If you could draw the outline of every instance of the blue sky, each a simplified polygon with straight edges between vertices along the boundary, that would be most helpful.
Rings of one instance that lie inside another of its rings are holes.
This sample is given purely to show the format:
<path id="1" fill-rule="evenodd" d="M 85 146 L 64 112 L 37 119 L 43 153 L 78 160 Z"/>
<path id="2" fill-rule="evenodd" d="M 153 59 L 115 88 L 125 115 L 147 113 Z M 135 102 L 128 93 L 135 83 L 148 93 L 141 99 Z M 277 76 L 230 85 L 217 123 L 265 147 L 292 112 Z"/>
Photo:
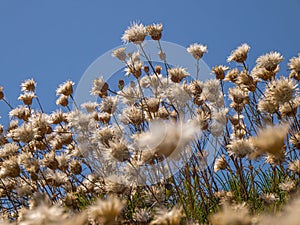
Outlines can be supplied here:
<path id="1" fill-rule="evenodd" d="M 300 31 L 299 27 L 300 15 L 300 0 L 253 0 L 249 1 L 235 0 L 216 0 L 204 1 L 200 0 L 172 1 L 145 1 L 129 0 L 125 1 L 77 0 L 23 0 L 0 0 L 0 86 L 4 86 L 7 99 L 14 105 L 20 104 L 17 99 L 20 92 L 19 86 L 22 81 L 33 76 L 38 83 L 37 91 L 47 110 L 53 110 L 55 106 L 55 90 L 58 85 L 69 78 L 77 83 L 86 69 L 97 57 L 121 44 L 121 36 L 131 21 L 139 21 L 145 24 L 160 22 L 164 23 L 163 40 L 173 42 L 185 47 L 194 42 L 199 42 L 207 45 L 209 53 L 203 58 L 209 66 L 226 63 L 226 59 L 232 49 L 245 42 L 251 46 L 248 64 L 252 65 L 256 57 L 271 50 L 281 51 L 285 58 L 283 65 L 287 63 L 288 59 L 300 52 Z M 0 109 L 2 115 L 6 106 L 0 101 Z"/>

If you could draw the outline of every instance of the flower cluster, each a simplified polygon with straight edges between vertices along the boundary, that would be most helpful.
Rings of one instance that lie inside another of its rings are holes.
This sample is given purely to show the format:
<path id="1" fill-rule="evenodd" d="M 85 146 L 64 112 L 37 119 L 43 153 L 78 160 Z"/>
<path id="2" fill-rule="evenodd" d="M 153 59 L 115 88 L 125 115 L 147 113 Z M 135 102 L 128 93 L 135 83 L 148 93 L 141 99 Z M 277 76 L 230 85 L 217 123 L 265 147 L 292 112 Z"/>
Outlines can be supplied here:
<path id="1" fill-rule="evenodd" d="M 212 68 L 212 78 L 206 81 L 201 81 L 199 62 L 207 52 L 207 47 L 196 43 L 186 49 L 196 61 L 197 75 L 180 66 L 168 65 L 167 53 L 163 51 L 160 41 L 162 37 L 162 24 L 145 25 L 134 22 L 123 34 L 122 41 L 137 44 L 137 52 L 127 52 L 125 48 L 114 49 L 112 56 L 124 63 L 126 80 L 120 79 L 117 86 L 109 84 L 101 77 L 94 80 L 90 93 L 97 97 L 96 101 L 78 105 L 73 97 L 75 82 L 68 80 L 57 88 L 56 111 L 49 113 L 44 111 L 36 91 L 36 82 L 32 79 L 24 81 L 21 85 L 20 106 L 12 107 L 6 97 L 4 88 L 0 86 L 0 101 L 9 107 L 9 126 L 0 126 L 0 208 L 3 222 L 24 225 L 53 224 L 162 224 L 170 225 L 210 223 L 214 225 L 237 224 L 295 224 L 298 216 L 299 200 L 292 203 L 293 209 L 286 208 L 286 214 L 279 214 L 277 220 L 268 217 L 261 211 L 274 212 L 298 192 L 300 169 L 299 151 L 300 147 L 299 94 L 297 85 L 300 79 L 300 54 L 288 61 L 289 76 L 278 76 L 283 58 L 281 54 L 273 51 L 257 58 L 255 66 L 246 65 L 250 46 L 245 43 L 233 51 L 226 61 L 235 61 L 238 65 L 217 65 Z M 148 58 L 142 43 L 148 36 L 157 42 L 161 63 L 154 63 Z"/>

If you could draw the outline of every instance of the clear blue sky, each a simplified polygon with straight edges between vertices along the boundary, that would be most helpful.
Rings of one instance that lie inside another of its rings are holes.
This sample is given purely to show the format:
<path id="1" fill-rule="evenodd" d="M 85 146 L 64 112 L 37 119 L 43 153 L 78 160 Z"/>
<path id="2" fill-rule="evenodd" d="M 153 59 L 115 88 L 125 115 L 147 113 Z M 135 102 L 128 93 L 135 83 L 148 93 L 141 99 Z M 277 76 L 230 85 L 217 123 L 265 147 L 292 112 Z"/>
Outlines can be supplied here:
<path id="1" fill-rule="evenodd" d="M 164 23 L 163 39 L 186 46 L 194 42 L 198 42 L 208 45 L 209 52 L 204 59 L 209 66 L 226 63 L 226 59 L 232 49 L 245 42 L 251 46 L 250 59 L 250 65 L 256 57 L 268 51 L 273 50 L 279 51 L 285 56 L 284 65 L 288 59 L 300 52 L 300 0 L 217 0 L 206 1 L 200 0 L 171 1 L 157 0 L 148 1 L 136 0 L 118 1 L 84 0 L 0 0 L 0 85 L 4 86 L 7 97 L 14 106 L 20 103 L 16 100 L 20 92 L 19 84 L 25 79 L 34 77 L 38 84 L 37 90 L 46 109 L 53 110 L 55 106 L 55 90 L 58 85 L 67 79 L 71 79 L 77 83 L 88 66 L 99 56 L 109 50 L 121 44 L 121 36 L 131 21 L 139 21 L 145 24 L 156 22 Z M 1 101 L 0 106 L 1 115 L 5 106 Z"/>

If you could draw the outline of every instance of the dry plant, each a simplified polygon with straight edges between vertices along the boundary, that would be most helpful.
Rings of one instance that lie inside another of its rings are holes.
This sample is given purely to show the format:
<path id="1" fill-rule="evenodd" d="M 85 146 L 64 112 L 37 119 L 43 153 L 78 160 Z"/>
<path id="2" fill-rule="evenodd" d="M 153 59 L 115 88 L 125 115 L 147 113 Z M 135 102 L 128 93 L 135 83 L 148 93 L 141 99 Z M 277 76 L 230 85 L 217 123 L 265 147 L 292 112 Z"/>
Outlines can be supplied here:
<path id="1" fill-rule="evenodd" d="M 144 25 L 140 23 L 133 23 L 124 33 L 122 41 L 136 45 L 138 52 L 127 52 L 126 47 L 113 50 L 112 56 L 124 63 L 126 79 L 131 79 L 127 84 L 120 78 L 117 91 L 101 77 L 95 79 L 90 94 L 99 97 L 97 101 L 77 105 L 73 95 L 75 82 L 68 80 L 57 88 L 57 110 L 51 113 L 45 112 L 39 99 L 34 78 L 21 83 L 20 105 L 15 107 L 9 103 L 4 88 L 0 86 L 0 100 L 10 108 L 10 121 L 7 127 L 0 126 L 0 208 L 3 224 L 10 223 L 25 225 L 56 224 L 162 224 L 168 225 L 209 223 L 214 224 L 300 224 L 296 221 L 299 199 L 286 209 L 286 216 L 282 210 L 286 202 L 294 197 L 298 190 L 300 169 L 299 151 L 300 147 L 299 98 L 298 85 L 300 78 L 300 54 L 290 59 L 288 65 L 291 74 L 284 76 L 278 75 L 283 57 L 280 53 L 272 51 L 257 58 L 255 66 L 246 64 L 250 47 L 245 43 L 233 51 L 227 60 L 229 65 L 217 65 L 212 68 L 211 80 L 201 81 L 199 62 L 207 53 L 207 46 L 194 43 L 186 49 L 194 57 L 196 64 L 195 80 L 191 79 L 188 70 L 179 66 L 175 67 L 168 64 L 168 56 L 164 51 L 161 42 L 163 24 Z M 157 42 L 161 63 L 153 63 L 145 51 L 143 43 L 147 37 Z M 276 214 L 278 220 L 268 216 Z"/>

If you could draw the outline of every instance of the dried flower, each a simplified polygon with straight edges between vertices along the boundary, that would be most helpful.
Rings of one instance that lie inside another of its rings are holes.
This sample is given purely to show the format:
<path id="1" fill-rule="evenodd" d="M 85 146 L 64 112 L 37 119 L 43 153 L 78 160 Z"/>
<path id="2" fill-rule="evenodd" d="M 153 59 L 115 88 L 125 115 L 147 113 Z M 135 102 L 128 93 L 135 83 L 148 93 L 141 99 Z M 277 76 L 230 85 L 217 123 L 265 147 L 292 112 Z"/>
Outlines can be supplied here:
<path id="1" fill-rule="evenodd" d="M 140 53 L 138 52 L 134 52 L 130 57 L 126 64 L 127 64 L 127 66 L 124 71 L 125 71 L 127 76 L 131 75 L 130 74 L 134 75 L 135 78 L 139 78 L 142 74 L 142 70 L 143 64 L 141 60 L 140 59 Z"/>
<path id="2" fill-rule="evenodd" d="M 217 101 L 220 94 L 221 94 L 220 87 L 220 81 L 215 79 L 210 79 L 204 83 L 204 87 L 202 93 L 202 98 L 211 102 L 215 102 Z"/>
<path id="3" fill-rule="evenodd" d="M 273 215 L 268 215 L 260 216 L 259 219 L 259 223 L 262 224 L 271 224 L 278 225 L 282 224 L 297 225 L 299 222 L 299 216 L 300 210 L 299 209 L 300 204 L 300 200 L 299 196 L 296 196 L 296 198 L 292 200 L 292 202 L 287 205 L 279 214 Z"/>
<path id="4" fill-rule="evenodd" d="M 298 106 L 299 106 L 299 102 L 291 101 L 287 102 L 286 102 L 279 107 L 279 110 L 282 116 L 287 116 L 291 117 L 296 115 Z"/>
<path id="5" fill-rule="evenodd" d="M 234 202 L 235 198 L 234 194 L 230 191 L 226 191 L 220 190 L 222 191 L 218 191 L 214 193 L 215 197 L 220 200 L 220 204 L 222 205 L 226 205 L 226 204 Z"/>
<path id="6" fill-rule="evenodd" d="M 81 103 L 81 107 L 85 109 L 88 113 L 92 113 L 96 111 L 96 108 L 100 105 L 96 102 L 86 102 L 82 104 Z"/>
<path id="7" fill-rule="evenodd" d="M 97 114 L 98 119 L 100 122 L 104 124 L 108 124 L 110 122 L 111 116 L 109 113 L 99 113 L 101 114 Z"/>
<path id="8" fill-rule="evenodd" d="M 18 158 L 13 156 L 6 160 L 5 160 L 1 166 L 0 175 L 1 178 L 7 177 L 11 177 L 12 178 L 16 177 L 20 174 L 21 170 L 19 165 L 18 162 Z"/>
<path id="9" fill-rule="evenodd" d="M 179 225 L 181 220 L 184 216 L 183 210 L 182 207 L 175 207 L 170 211 L 168 212 L 167 210 L 163 209 L 157 212 L 155 216 L 153 221 L 151 221 L 150 225 L 156 225 L 154 224 L 161 225 Z"/>
<path id="10" fill-rule="evenodd" d="M 286 135 L 288 132 L 288 126 L 286 125 L 278 125 L 274 126 L 268 126 L 259 130 L 258 135 L 252 139 L 252 141 L 253 145 L 257 148 L 255 153 L 253 154 L 256 155 L 260 155 L 264 153 L 269 153 L 275 156 L 280 156 L 282 153 L 282 149 L 284 146 L 284 142 Z"/>
<path id="11" fill-rule="evenodd" d="M 229 70 L 229 67 L 221 65 L 217 66 L 216 66 L 212 68 L 212 72 L 216 75 L 216 79 L 221 80 L 223 80 L 225 77 L 225 71 Z"/>
<path id="12" fill-rule="evenodd" d="M 68 180 L 68 179 L 67 175 L 56 170 L 55 171 L 48 169 L 47 169 L 45 173 L 45 176 L 47 185 L 49 185 L 55 187 L 61 187 L 59 186 L 67 184 Z"/>
<path id="13" fill-rule="evenodd" d="M 168 118 L 170 113 L 168 112 L 166 108 L 162 107 L 163 108 L 159 108 L 158 113 L 158 117 L 162 119 L 167 119 Z"/>
<path id="14" fill-rule="evenodd" d="M 94 221 L 99 224 L 105 224 L 109 225 L 110 224 L 114 224 L 117 216 L 119 215 L 123 208 L 123 204 L 121 201 L 116 198 L 110 198 L 106 200 L 100 200 L 102 199 L 97 200 L 96 204 L 88 209 L 88 216 L 91 221 Z"/>
<path id="15" fill-rule="evenodd" d="M 18 99 L 19 100 L 24 101 L 22 102 L 26 105 L 31 105 L 32 103 L 32 99 L 37 97 L 36 96 L 34 93 L 28 92 L 27 93 L 21 94 Z"/>
<path id="16" fill-rule="evenodd" d="M 235 209 L 227 204 L 225 204 L 220 212 L 217 213 L 210 217 L 210 221 L 212 225 L 251 225 L 252 223 L 251 218 L 248 211 L 245 207 L 237 208 Z"/>
<path id="17" fill-rule="evenodd" d="M 276 102 L 268 100 L 259 100 L 258 105 L 258 110 L 272 114 L 276 113 L 279 109 L 279 105 Z"/>
<path id="18" fill-rule="evenodd" d="M 298 57 L 294 57 L 290 59 L 288 64 L 290 71 L 291 71 L 289 76 L 292 78 L 297 79 L 295 80 L 300 80 L 300 54 L 299 52 Z"/>
<path id="19" fill-rule="evenodd" d="M 100 109 L 102 112 L 106 112 L 110 114 L 112 114 L 116 111 L 117 107 L 118 99 L 117 97 L 113 97 L 109 96 L 109 97 L 104 98 L 101 103 L 100 105 Z"/>
<path id="20" fill-rule="evenodd" d="M 32 124 L 28 123 L 23 123 L 21 126 L 15 129 L 11 130 L 8 136 L 12 138 L 13 140 L 17 140 L 26 143 L 28 143 L 34 139 L 34 135 L 33 128 Z"/>
<path id="21" fill-rule="evenodd" d="M 135 211 L 134 215 L 133 216 L 136 221 L 140 224 L 148 224 L 148 223 L 151 218 L 151 213 L 149 209 L 141 209 L 137 208 Z"/>
<path id="22" fill-rule="evenodd" d="M 25 92 L 25 91 L 29 92 L 33 92 L 35 91 L 36 81 L 35 83 L 34 79 L 29 79 L 25 81 L 21 84 L 21 90 Z"/>
<path id="23" fill-rule="evenodd" d="M 70 171 L 74 174 L 76 175 L 81 173 L 82 171 L 82 169 L 81 162 L 77 160 L 71 160 L 70 165 L 69 163 L 70 167 Z"/>
<path id="24" fill-rule="evenodd" d="M 253 146 L 251 142 L 247 139 L 242 139 L 238 140 L 235 140 L 231 142 L 226 146 L 230 155 L 234 155 L 241 158 L 246 156 L 247 155 L 251 154 L 253 151 Z"/>
<path id="25" fill-rule="evenodd" d="M 138 125 L 144 121 L 143 112 L 139 109 L 134 106 L 130 106 L 132 107 L 125 108 L 123 111 L 122 115 L 120 115 L 120 119 L 123 123 L 127 124 L 131 123 L 135 125 Z"/>
<path id="26" fill-rule="evenodd" d="M 276 80 L 272 80 L 268 85 L 265 92 L 265 96 L 267 100 L 274 102 L 274 104 L 279 105 L 292 100 L 297 90 L 297 86 L 293 80 L 284 77 L 280 77 L 280 79 Z"/>
<path id="27" fill-rule="evenodd" d="M 128 42 L 132 42 L 135 44 L 141 44 L 144 40 L 147 34 L 147 30 L 145 26 L 143 24 L 133 23 L 125 31 L 122 37 L 122 41 L 126 43 Z"/>
<path id="28" fill-rule="evenodd" d="M 66 115 L 60 110 L 58 110 L 54 112 L 50 115 L 49 119 L 49 123 L 54 124 L 58 124 L 62 122 L 67 122 L 66 117 Z"/>
<path id="29" fill-rule="evenodd" d="M 143 149 L 149 149 L 161 156 L 168 157 L 174 152 L 180 152 L 193 138 L 195 133 L 197 132 L 196 123 L 188 122 L 183 124 L 179 123 L 175 123 L 171 121 L 165 123 L 162 121 L 153 121 L 149 132 L 143 133 L 137 137 L 138 145 Z"/>
<path id="30" fill-rule="evenodd" d="M 279 188 L 284 191 L 289 192 L 290 192 L 296 189 L 296 182 L 290 178 L 286 178 L 285 181 L 284 181 L 279 184 Z"/>
<path id="31" fill-rule="evenodd" d="M 72 95 L 73 91 L 73 86 L 75 83 L 69 80 L 59 86 L 57 90 L 56 89 L 56 94 L 57 96 L 62 94 L 63 95 L 68 96 Z"/>
<path id="32" fill-rule="evenodd" d="M 122 48 L 124 47 L 113 50 L 112 55 L 114 57 L 118 58 L 119 60 L 124 62 L 125 61 L 127 57 L 126 52 L 126 48 Z"/>
<path id="33" fill-rule="evenodd" d="M 238 47 L 238 48 L 233 51 L 232 52 L 230 56 L 229 56 L 227 60 L 228 62 L 235 61 L 238 63 L 244 63 L 246 61 L 247 57 L 250 47 L 248 44 L 242 44 L 242 45 Z"/>
<path id="34" fill-rule="evenodd" d="M 155 40 L 160 40 L 162 35 L 162 30 L 163 26 L 160 22 L 160 24 L 156 24 L 150 25 L 147 26 L 146 29 L 148 33 L 154 41 Z"/>
<path id="35" fill-rule="evenodd" d="M 199 96 L 202 92 L 204 87 L 204 83 L 203 82 L 198 80 L 195 80 L 191 82 L 189 86 L 189 92 L 190 92 L 195 96 Z"/>
<path id="36" fill-rule="evenodd" d="M 127 145 L 124 140 L 120 140 L 120 141 L 116 143 L 111 141 L 109 141 L 110 150 L 109 148 L 109 150 L 111 155 L 116 159 L 121 162 L 123 162 L 129 159 L 130 158 L 130 154 L 129 149 Z"/>
<path id="37" fill-rule="evenodd" d="M 60 105 L 64 107 L 68 106 L 69 102 L 68 100 L 68 96 L 62 95 L 56 100 L 56 105 Z"/>
<path id="38" fill-rule="evenodd" d="M 12 109 L 9 113 L 9 115 L 12 119 L 12 117 L 16 117 L 25 121 L 27 121 L 30 116 L 30 110 L 27 108 L 23 106 L 19 106 L 19 107 Z"/>
<path id="39" fill-rule="evenodd" d="M 105 181 L 105 189 L 108 193 L 109 194 L 123 194 L 128 193 L 128 184 L 126 180 L 122 180 L 125 178 L 123 176 L 119 176 L 113 175 L 112 176 L 105 178 L 104 183 Z"/>
<path id="40" fill-rule="evenodd" d="M 266 153 L 265 162 L 266 163 L 267 163 L 274 166 L 281 165 L 285 160 L 285 155 L 286 151 L 285 151 L 284 147 L 279 151 L 278 151 L 276 155 L 275 155 L 271 153 Z M 256 158 L 255 154 L 257 154 L 259 157 L 259 153 L 255 152 L 253 154 Z"/>
<path id="41" fill-rule="evenodd" d="M 57 169 L 59 164 L 56 158 L 55 152 L 53 151 L 49 152 L 51 153 L 45 154 L 43 161 L 42 161 L 45 166 L 49 168 L 54 170 Z"/>
<path id="42" fill-rule="evenodd" d="M 227 115 L 229 110 L 227 108 L 223 108 L 219 110 L 218 111 L 214 109 L 214 110 L 212 114 L 212 118 L 218 122 L 219 123 L 223 125 L 226 125 L 227 123 L 227 119 L 228 121 Z"/>
<path id="43" fill-rule="evenodd" d="M 163 94 L 164 97 L 173 104 L 180 108 L 184 107 L 188 102 L 191 98 L 187 91 L 184 88 L 184 86 L 182 86 L 176 83 L 177 84 L 172 85 L 167 88 Z"/>
<path id="44" fill-rule="evenodd" d="M 239 104 L 243 103 L 246 98 L 248 98 L 248 92 L 243 90 L 237 86 L 236 87 L 230 88 L 228 91 L 229 94 L 231 99 L 236 103 Z"/>
<path id="45" fill-rule="evenodd" d="M 195 44 L 191 44 L 187 49 L 188 52 L 197 60 L 201 59 L 206 52 L 207 54 L 207 46 L 201 45 L 197 43 L 193 43 Z"/>
<path id="46" fill-rule="evenodd" d="M 299 132 L 295 133 L 295 134 L 291 136 L 289 141 L 298 149 L 300 149 L 300 132 Z"/>
<path id="47" fill-rule="evenodd" d="M 261 56 L 256 60 L 257 64 L 257 66 L 261 68 L 265 68 L 268 71 L 275 71 L 277 68 L 279 64 L 279 63 L 283 61 L 283 57 L 279 54 L 281 53 L 271 51 L 271 52 Z"/>
<path id="48" fill-rule="evenodd" d="M 236 83 L 239 85 L 244 85 L 246 86 L 254 84 L 254 80 L 252 76 L 249 75 L 247 70 L 242 70 L 244 71 L 241 71 L 237 78 Z"/>
<path id="49" fill-rule="evenodd" d="M 297 174 L 300 174 L 300 159 L 296 160 L 290 162 L 288 167 L 289 169 Z"/>
<path id="50" fill-rule="evenodd" d="M 201 130 L 205 130 L 208 129 L 208 125 L 209 127 L 208 123 L 211 117 L 211 114 L 210 113 L 203 110 L 199 110 L 198 108 L 197 113 L 197 120 L 199 123 L 200 128 Z"/>
<path id="51" fill-rule="evenodd" d="M 103 94 L 103 92 L 107 91 L 104 89 L 106 89 L 105 86 L 106 82 L 104 80 L 102 76 L 98 78 L 93 81 L 93 86 L 91 92 L 91 94 L 97 96 Z"/>
<path id="52" fill-rule="evenodd" d="M 214 172 L 216 172 L 220 170 L 225 170 L 228 165 L 228 164 L 224 155 L 221 156 L 221 157 L 216 160 L 214 167 Z"/>
<path id="53" fill-rule="evenodd" d="M 70 155 L 65 154 L 67 153 L 62 153 L 62 154 L 56 157 L 56 159 L 58 163 L 58 168 L 62 171 L 66 171 L 68 168 L 69 167 Z"/>
<path id="54" fill-rule="evenodd" d="M 230 81 L 234 83 L 237 81 L 237 78 L 239 74 L 239 70 L 236 68 L 229 70 L 226 75 L 224 81 Z"/>
<path id="55" fill-rule="evenodd" d="M 32 225 L 51 224 L 61 224 L 62 220 L 66 218 L 67 214 L 64 213 L 64 209 L 60 207 L 56 206 L 49 206 L 44 203 L 31 210 L 26 211 L 25 215 L 24 216 L 24 220 L 19 224 L 22 225 Z"/>
<path id="56" fill-rule="evenodd" d="M 271 193 L 264 193 L 261 195 L 261 199 L 267 204 L 272 204 L 280 199 L 275 195 L 277 194 Z"/>
<path id="57" fill-rule="evenodd" d="M 146 110 L 148 110 L 150 112 L 154 113 L 158 111 L 159 109 L 160 100 L 156 98 L 148 98 L 150 99 L 146 99 L 145 102 L 145 106 Z"/>
<path id="58" fill-rule="evenodd" d="M 41 113 L 33 115 L 30 119 L 30 121 L 32 125 L 34 134 L 34 139 L 37 140 L 41 141 L 46 134 L 50 134 L 52 131 L 52 129 L 49 123 L 48 116 L 48 115 Z"/>
<path id="59" fill-rule="evenodd" d="M 256 68 L 255 66 L 251 72 L 251 76 L 255 78 L 259 78 L 265 81 L 273 79 L 278 71 L 279 71 L 279 67 L 276 67 L 278 68 L 272 71 L 269 71 L 262 67 L 260 67 L 256 66 Z"/>

